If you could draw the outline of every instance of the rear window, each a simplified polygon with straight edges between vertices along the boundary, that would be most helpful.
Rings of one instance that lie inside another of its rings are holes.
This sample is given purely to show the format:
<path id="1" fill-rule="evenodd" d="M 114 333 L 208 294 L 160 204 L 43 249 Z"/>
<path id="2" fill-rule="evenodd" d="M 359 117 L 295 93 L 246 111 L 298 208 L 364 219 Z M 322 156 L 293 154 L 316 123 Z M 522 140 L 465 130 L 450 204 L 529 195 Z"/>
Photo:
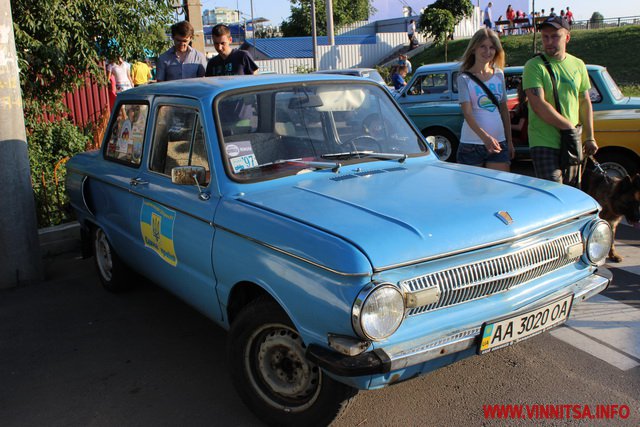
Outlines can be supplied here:
<path id="1" fill-rule="evenodd" d="M 116 118 L 112 123 L 108 136 L 107 142 L 104 154 L 106 159 L 116 161 L 134 167 L 140 166 L 143 149 L 148 110 L 148 106 L 141 104 L 122 104 L 118 107 Z"/>

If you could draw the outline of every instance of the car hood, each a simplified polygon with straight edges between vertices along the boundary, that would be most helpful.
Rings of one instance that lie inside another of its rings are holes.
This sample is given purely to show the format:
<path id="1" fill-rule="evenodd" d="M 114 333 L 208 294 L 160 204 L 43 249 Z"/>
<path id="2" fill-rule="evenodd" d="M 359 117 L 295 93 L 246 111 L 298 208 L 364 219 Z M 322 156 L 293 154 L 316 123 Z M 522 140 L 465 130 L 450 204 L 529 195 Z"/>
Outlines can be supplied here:
<path id="1" fill-rule="evenodd" d="M 374 268 L 381 269 L 512 238 L 597 209 L 596 202 L 579 190 L 551 182 L 513 174 L 441 162 L 426 163 L 410 158 L 405 165 L 389 164 L 380 167 L 380 162 L 365 165 L 359 172 L 340 174 L 321 179 L 316 175 L 294 184 L 262 191 L 246 193 L 237 200 L 296 220 L 338 236 L 352 243 L 366 255 Z M 508 225 L 496 214 L 500 211 L 508 212 L 514 222 Z"/>

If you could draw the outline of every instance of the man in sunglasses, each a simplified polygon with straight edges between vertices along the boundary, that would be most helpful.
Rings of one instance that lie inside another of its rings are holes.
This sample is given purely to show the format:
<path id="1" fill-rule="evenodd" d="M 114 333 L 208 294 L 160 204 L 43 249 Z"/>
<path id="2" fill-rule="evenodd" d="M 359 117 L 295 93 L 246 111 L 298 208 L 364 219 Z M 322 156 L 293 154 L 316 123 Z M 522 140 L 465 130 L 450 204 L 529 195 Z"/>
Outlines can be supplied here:
<path id="1" fill-rule="evenodd" d="M 182 21 L 171 26 L 171 32 L 174 46 L 158 57 L 156 78 L 158 82 L 198 77 L 202 77 L 205 75 L 206 59 L 204 55 L 191 47 L 189 44 L 193 38 L 194 30 L 191 24 L 186 21 Z"/>

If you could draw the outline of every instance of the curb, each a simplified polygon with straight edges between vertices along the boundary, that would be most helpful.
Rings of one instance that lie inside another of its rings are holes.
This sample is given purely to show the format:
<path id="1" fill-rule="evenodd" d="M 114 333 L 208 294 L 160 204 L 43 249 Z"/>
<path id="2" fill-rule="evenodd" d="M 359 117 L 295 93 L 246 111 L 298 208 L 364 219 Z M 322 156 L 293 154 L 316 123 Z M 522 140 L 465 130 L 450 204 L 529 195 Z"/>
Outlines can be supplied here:
<path id="1" fill-rule="evenodd" d="M 41 251 L 41 256 L 44 258 L 74 251 L 79 251 L 81 247 L 80 225 L 76 220 L 75 222 L 63 224 L 56 226 L 48 227 L 39 229 L 38 233 Z"/>

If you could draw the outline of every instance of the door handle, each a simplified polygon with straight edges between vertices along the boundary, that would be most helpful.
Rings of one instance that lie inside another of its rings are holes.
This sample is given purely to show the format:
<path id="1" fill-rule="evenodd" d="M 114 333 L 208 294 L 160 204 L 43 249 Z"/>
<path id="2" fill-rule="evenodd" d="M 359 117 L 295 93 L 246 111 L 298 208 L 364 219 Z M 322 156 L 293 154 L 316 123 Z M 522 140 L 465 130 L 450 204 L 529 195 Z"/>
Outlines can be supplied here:
<path id="1" fill-rule="evenodd" d="M 130 184 L 130 185 L 134 186 L 143 185 L 147 185 L 148 183 L 148 181 L 146 181 L 138 177 L 131 179 Z"/>

